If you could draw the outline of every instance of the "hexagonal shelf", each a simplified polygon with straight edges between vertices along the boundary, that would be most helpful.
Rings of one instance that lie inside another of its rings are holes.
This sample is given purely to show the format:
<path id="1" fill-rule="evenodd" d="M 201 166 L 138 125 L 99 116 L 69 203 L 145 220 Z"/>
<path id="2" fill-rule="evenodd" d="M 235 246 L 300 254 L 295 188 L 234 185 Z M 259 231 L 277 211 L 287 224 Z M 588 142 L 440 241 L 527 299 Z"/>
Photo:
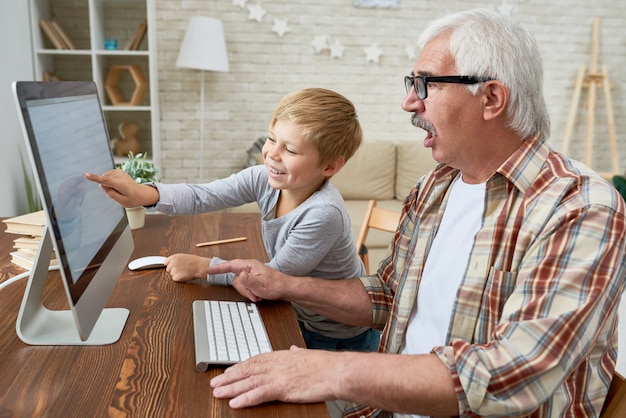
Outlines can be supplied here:
<path id="1" fill-rule="evenodd" d="M 141 68 L 137 65 L 114 65 L 109 68 L 105 83 L 105 88 L 107 95 L 114 106 L 137 106 L 141 104 L 148 88 L 148 84 L 142 72 Z M 135 88 L 132 94 L 130 101 L 125 101 L 124 97 L 120 91 L 118 84 L 123 73 L 123 71 L 128 71 L 130 74 L 135 84 Z"/>

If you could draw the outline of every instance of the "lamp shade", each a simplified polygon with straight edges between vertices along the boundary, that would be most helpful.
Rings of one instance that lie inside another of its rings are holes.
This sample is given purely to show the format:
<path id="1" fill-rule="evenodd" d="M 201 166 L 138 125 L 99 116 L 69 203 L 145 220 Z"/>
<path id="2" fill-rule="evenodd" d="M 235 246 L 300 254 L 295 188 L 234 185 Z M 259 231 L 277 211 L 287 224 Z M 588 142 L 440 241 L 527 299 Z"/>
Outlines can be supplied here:
<path id="1" fill-rule="evenodd" d="M 229 71 L 229 66 L 223 28 L 221 20 L 209 17 L 195 16 L 189 20 L 187 29 L 181 46 L 176 64 L 177 67 L 193 68 L 194 69 L 225 72 Z"/>

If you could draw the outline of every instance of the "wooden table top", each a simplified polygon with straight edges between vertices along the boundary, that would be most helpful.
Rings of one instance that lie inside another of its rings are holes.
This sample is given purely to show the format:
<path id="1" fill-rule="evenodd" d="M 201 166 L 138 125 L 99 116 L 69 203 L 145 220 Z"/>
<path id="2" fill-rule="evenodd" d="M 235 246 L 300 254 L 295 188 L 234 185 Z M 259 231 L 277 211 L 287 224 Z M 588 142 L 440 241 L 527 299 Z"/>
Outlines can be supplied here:
<path id="1" fill-rule="evenodd" d="M 245 300 L 232 287 L 210 286 L 204 281 L 177 283 L 166 277 L 164 269 L 133 272 L 125 270 L 107 306 L 129 308 L 130 314 L 119 342 L 104 346 L 29 346 L 19 339 L 14 328 L 27 278 L 0 290 L 0 416 L 25 417 L 186 417 L 329 417 L 324 403 L 301 405 L 275 402 L 242 410 L 232 410 L 225 400 L 213 399 L 209 380 L 224 370 L 218 367 L 203 373 L 196 372 L 191 302 L 196 299 Z M 259 214 L 233 214 L 213 213 L 204 215 L 169 217 L 162 215 L 147 215 L 145 228 L 133 231 L 135 250 L 132 258 L 148 255 L 169 255 L 180 252 L 225 258 L 247 258 L 268 259 L 261 241 Z M 291 304 L 283 302 L 262 302 L 259 307 L 274 349 L 287 349 L 291 344 L 304 345 Z M 10 262 L 9 252 L 15 235 L 4 233 L 4 224 L 0 223 L 0 282 L 25 271 Z M 53 309 L 68 308 L 58 272 L 51 272 L 44 294 L 45 305 Z M 196 248 L 195 243 L 244 236 L 248 240 L 227 244 Z"/>

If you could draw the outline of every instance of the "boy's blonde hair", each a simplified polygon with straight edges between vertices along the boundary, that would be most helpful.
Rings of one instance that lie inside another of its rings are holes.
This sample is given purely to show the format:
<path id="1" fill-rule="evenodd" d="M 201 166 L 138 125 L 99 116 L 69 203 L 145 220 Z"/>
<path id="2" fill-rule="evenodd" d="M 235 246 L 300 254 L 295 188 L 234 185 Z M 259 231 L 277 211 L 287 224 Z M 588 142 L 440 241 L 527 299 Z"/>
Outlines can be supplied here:
<path id="1" fill-rule="evenodd" d="M 346 161 L 351 158 L 362 142 L 362 132 L 355 107 L 349 100 L 340 94 L 330 90 L 319 88 L 310 88 L 293 92 L 285 96 L 278 104 L 273 113 L 270 125 L 271 130 L 278 120 L 289 120 L 301 128 L 304 138 L 313 142 L 318 149 L 321 165 L 335 161 L 338 157 L 343 156 Z"/>

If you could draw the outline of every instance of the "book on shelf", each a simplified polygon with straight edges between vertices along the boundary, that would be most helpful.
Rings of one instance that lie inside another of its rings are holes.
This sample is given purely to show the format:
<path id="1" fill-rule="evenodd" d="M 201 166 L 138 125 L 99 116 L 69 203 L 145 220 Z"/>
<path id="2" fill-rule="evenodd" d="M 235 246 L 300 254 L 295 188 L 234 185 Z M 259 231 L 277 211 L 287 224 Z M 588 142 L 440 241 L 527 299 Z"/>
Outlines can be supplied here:
<path id="1" fill-rule="evenodd" d="M 56 49 L 64 49 L 64 46 L 62 40 L 56 33 L 56 32 L 50 23 L 44 19 L 40 19 L 39 23 L 42 30 L 48 39 Z"/>
<path id="2" fill-rule="evenodd" d="M 40 19 L 39 23 L 42 30 L 48 39 L 53 45 L 57 49 L 68 49 L 72 50 L 76 48 L 71 40 L 62 28 L 57 22 L 53 21 L 49 21 L 44 19 Z"/>
<path id="3" fill-rule="evenodd" d="M 23 268 L 28 270 L 32 270 L 35 261 L 37 250 L 29 250 L 19 249 L 21 250 L 14 251 L 10 253 L 11 257 L 11 262 Z M 58 262 L 53 251 L 50 262 L 49 266 L 58 266 Z"/>
<path id="4" fill-rule="evenodd" d="M 134 36 L 128 41 L 124 48 L 126 50 L 137 50 L 142 42 L 147 30 L 147 18 L 139 26 L 136 31 Z"/>
<path id="5" fill-rule="evenodd" d="M 74 50 L 75 46 L 72 41 L 60 25 L 55 21 L 51 21 L 50 23 L 56 33 L 62 41 L 66 49 Z"/>
<path id="6" fill-rule="evenodd" d="M 14 234 L 27 235 L 41 237 L 44 228 L 46 224 L 46 217 L 44 211 L 41 210 L 34 212 L 2 220 L 6 226 L 5 232 Z"/>

